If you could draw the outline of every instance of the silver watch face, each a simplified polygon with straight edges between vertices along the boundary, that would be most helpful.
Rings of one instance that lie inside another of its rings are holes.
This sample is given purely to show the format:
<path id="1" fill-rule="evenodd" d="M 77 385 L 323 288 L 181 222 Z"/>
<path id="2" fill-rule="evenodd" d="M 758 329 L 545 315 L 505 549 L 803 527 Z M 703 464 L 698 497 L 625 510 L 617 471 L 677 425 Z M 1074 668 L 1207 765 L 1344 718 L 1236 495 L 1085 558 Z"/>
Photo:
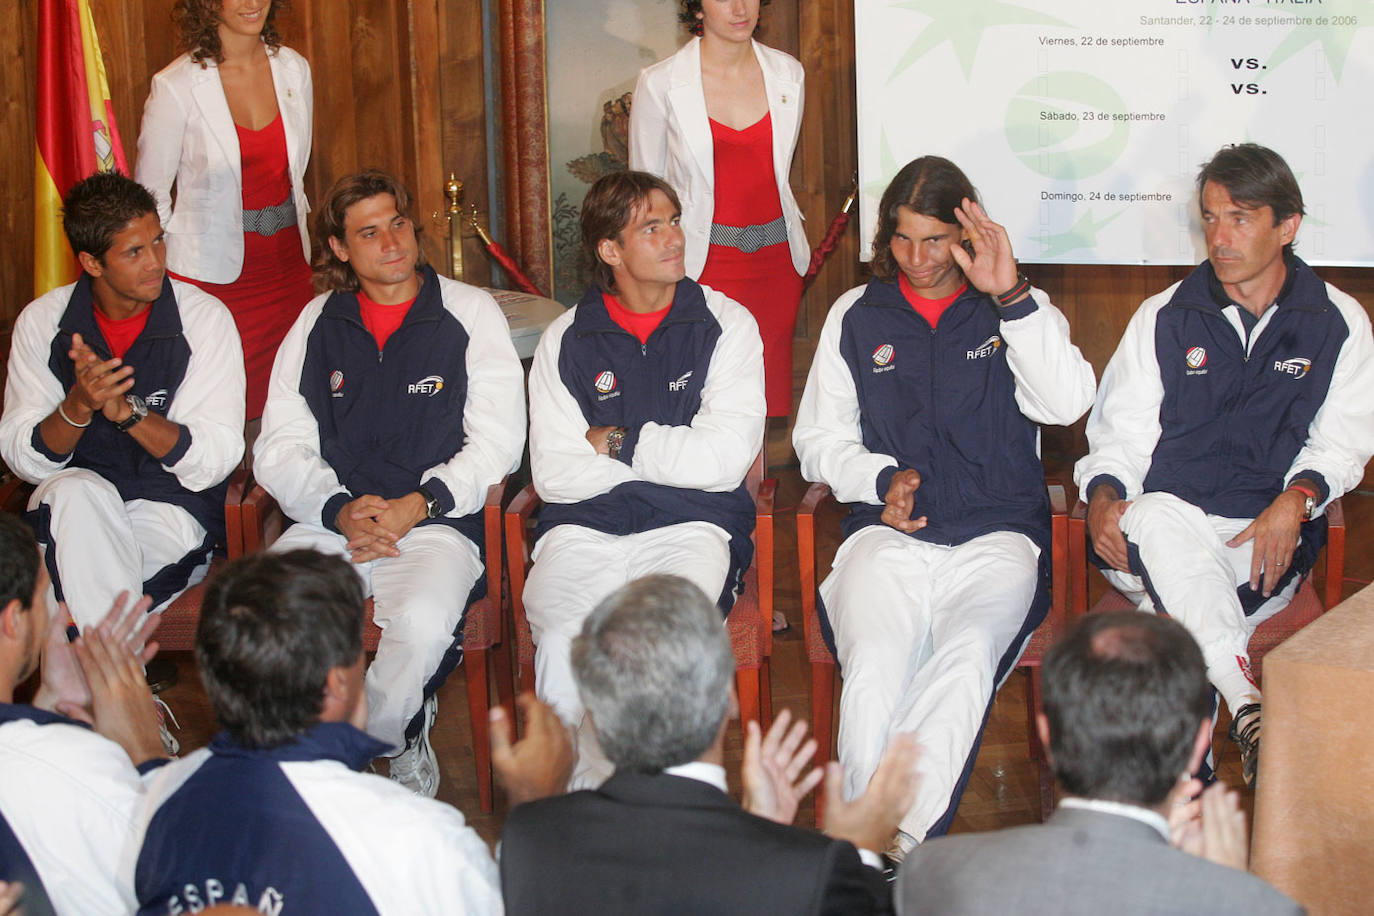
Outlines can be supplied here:
<path id="1" fill-rule="evenodd" d="M 147 405 L 144 399 L 135 393 L 126 394 L 125 399 L 133 412 L 137 415 L 147 415 Z"/>

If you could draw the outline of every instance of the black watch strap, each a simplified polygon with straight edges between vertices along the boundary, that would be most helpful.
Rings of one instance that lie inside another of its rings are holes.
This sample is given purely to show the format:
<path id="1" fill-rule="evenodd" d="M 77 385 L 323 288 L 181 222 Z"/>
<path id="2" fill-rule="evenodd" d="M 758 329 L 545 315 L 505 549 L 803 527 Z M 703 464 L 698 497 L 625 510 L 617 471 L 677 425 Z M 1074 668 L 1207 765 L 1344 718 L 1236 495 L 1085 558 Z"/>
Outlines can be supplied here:
<path id="1" fill-rule="evenodd" d="M 422 484 L 416 489 L 425 501 L 427 518 L 431 519 L 436 518 L 441 514 L 439 500 L 429 489 Z"/>

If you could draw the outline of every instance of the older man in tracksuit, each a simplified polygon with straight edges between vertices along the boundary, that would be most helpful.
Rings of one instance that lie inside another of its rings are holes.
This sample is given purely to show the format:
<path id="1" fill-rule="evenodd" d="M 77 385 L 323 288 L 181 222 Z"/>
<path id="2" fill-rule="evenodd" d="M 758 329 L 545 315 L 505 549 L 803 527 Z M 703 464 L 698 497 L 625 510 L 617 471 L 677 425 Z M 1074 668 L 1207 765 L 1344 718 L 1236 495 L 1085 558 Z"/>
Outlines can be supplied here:
<path id="1" fill-rule="evenodd" d="M 1359 483 L 1374 446 L 1374 346 L 1367 313 L 1356 300 L 1324 282 L 1291 250 L 1303 213 L 1302 194 L 1290 169 L 1277 153 L 1254 143 L 1221 149 L 1200 171 L 1198 188 L 1209 259 L 1181 282 L 1145 302 L 1133 317 L 1103 376 L 1102 393 L 1086 426 L 1091 452 L 1077 463 L 1074 476 L 1088 508 L 1093 557 L 1109 580 L 1143 610 L 1169 613 L 1189 629 L 1203 650 L 1209 678 L 1228 705 L 1247 783 L 1254 783 L 1258 765 L 1261 693 L 1250 672 L 1248 642 L 1256 627 L 1288 604 L 1326 539 L 1325 505 Z"/>
<path id="2" fill-rule="evenodd" d="M 601 754 L 584 717 L 570 665 L 570 643 L 596 602 L 628 581 L 653 573 L 671 572 L 695 583 L 728 613 L 752 556 L 753 505 L 743 481 L 762 444 L 765 413 L 761 342 L 752 316 L 736 302 L 684 277 L 679 205 L 673 190 L 655 176 L 632 171 L 604 177 L 589 191 L 582 212 L 583 243 L 595 265 L 596 282 L 579 304 L 551 325 L 540 342 L 530 377 L 532 476 L 544 503 L 524 602 L 536 645 L 537 692 L 578 735 L 579 753 L 572 788 L 599 785 L 613 769 Z"/>
<path id="3" fill-rule="evenodd" d="M 436 712 L 434 694 L 461 657 L 461 629 L 466 608 L 484 588 L 481 511 L 487 488 L 518 465 L 524 441 L 522 374 L 505 319 L 492 297 L 477 289 L 439 276 L 422 262 L 404 187 L 383 172 L 366 172 L 339 179 L 322 209 L 317 237 L 328 240 L 333 255 L 319 269 L 332 290 L 309 303 L 278 350 L 255 454 L 254 475 L 296 523 L 273 547 L 279 550 L 306 547 L 348 556 L 374 600 L 374 619 L 384 632 L 368 674 L 369 733 L 388 746 L 405 749 L 391 762 L 391 777 L 431 798 L 437 792 L 438 766 L 427 736 Z"/>
<path id="4" fill-rule="evenodd" d="M 893 734 L 913 731 L 923 748 L 918 794 L 888 855 L 898 860 L 925 837 L 945 833 L 953 819 L 996 688 L 1010 671 L 1049 605 L 1049 507 L 1038 450 L 1038 423 L 1070 424 L 1089 408 L 1095 388 L 1092 370 L 1070 341 L 1067 320 L 1018 273 L 1006 233 L 983 213 L 968 178 L 949 160 L 926 156 L 903 167 L 883 195 L 875 244 L 874 279 L 840 297 L 826 319 L 793 434 L 804 478 L 825 483 L 852 508 L 844 523 L 845 539 L 819 592 L 843 675 L 838 745 L 849 797 L 863 792 Z"/>

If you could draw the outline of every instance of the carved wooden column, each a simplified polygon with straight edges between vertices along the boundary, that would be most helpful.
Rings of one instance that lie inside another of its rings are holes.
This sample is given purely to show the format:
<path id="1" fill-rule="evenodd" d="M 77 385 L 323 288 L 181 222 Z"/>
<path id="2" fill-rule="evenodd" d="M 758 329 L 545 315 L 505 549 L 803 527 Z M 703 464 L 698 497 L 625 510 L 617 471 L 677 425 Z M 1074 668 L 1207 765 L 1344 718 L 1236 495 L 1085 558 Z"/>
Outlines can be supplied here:
<path id="1" fill-rule="evenodd" d="M 546 293 L 551 290 L 552 266 L 550 195 L 547 132 L 547 111 L 544 0 L 501 0 L 499 17 L 502 106 L 502 135 L 506 225 L 506 245 L 529 277 Z"/>

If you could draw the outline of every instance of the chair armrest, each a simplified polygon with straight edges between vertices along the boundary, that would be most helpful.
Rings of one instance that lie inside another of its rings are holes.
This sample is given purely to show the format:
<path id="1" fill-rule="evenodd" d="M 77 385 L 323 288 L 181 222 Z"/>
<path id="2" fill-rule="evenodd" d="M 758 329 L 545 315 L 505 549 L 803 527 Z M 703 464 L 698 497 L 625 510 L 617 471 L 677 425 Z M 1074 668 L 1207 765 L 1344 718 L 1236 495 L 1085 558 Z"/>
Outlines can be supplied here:
<path id="1" fill-rule="evenodd" d="M 242 554 L 246 555 L 267 549 L 280 535 L 285 528 L 285 516 L 276 500 L 260 485 L 252 480 L 240 506 L 242 521 Z M 236 555 L 231 551 L 230 559 Z"/>
<path id="2" fill-rule="evenodd" d="M 501 608 L 502 588 L 502 556 L 503 552 L 502 523 L 502 505 L 508 480 L 508 474 L 487 488 L 483 506 L 483 520 L 485 563 L 487 582 L 487 594 L 496 609 Z M 503 625 L 504 615 L 499 612 L 495 614 L 493 644 L 503 643 Z"/>
<path id="3" fill-rule="evenodd" d="M 230 476 L 224 502 L 225 538 L 224 546 L 228 557 L 233 558 L 243 554 L 243 542 L 241 504 L 248 487 L 250 474 L 243 468 L 238 466 Z"/>
<path id="4" fill-rule="evenodd" d="M 1066 624 L 1073 605 L 1070 593 L 1071 541 L 1065 489 L 1061 483 L 1052 479 L 1046 481 L 1051 510 L 1051 562 L 1052 566 L 1050 624 L 1058 630 Z"/>
<path id="5" fill-rule="evenodd" d="M 828 502 L 834 502 L 830 488 L 823 483 L 813 483 L 808 488 L 796 511 L 797 527 L 798 562 L 800 581 L 800 596 L 804 637 L 808 646 L 823 644 L 816 603 L 817 595 L 817 567 L 818 563 L 815 534 L 815 516 L 819 509 Z"/>
<path id="6" fill-rule="evenodd" d="M 762 480 L 755 498 L 756 521 L 755 530 L 755 564 L 758 582 L 758 601 L 760 613 L 760 638 L 764 658 L 771 657 L 773 638 L 772 627 L 774 603 L 774 581 L 775 567 L 774 544 L 774 515 L 777 481 L 770 478 Z"/>
<path id="7" fill-rule="evenodd" d="M 1338 498 L 1331 501 L 1324 510 L 1328 523 L 1328 538 L 1326 550 L 1325 567 L 1324 606 L 1328 611 L 1342 600 L 1345 562 L 1346 530 L 1342 500 Z"/>
<path id="8" fill-rule="evenodd" d="M 542 503 L 532 484 L 527 484 L 514 498 L 507 507 L 504 515 L 506 562 L 509 581 L 513 615 L 518 618 L 523 616 L 523 591 L 529 564 L 527 545 L 527 528 L 535 512 Z"/>

